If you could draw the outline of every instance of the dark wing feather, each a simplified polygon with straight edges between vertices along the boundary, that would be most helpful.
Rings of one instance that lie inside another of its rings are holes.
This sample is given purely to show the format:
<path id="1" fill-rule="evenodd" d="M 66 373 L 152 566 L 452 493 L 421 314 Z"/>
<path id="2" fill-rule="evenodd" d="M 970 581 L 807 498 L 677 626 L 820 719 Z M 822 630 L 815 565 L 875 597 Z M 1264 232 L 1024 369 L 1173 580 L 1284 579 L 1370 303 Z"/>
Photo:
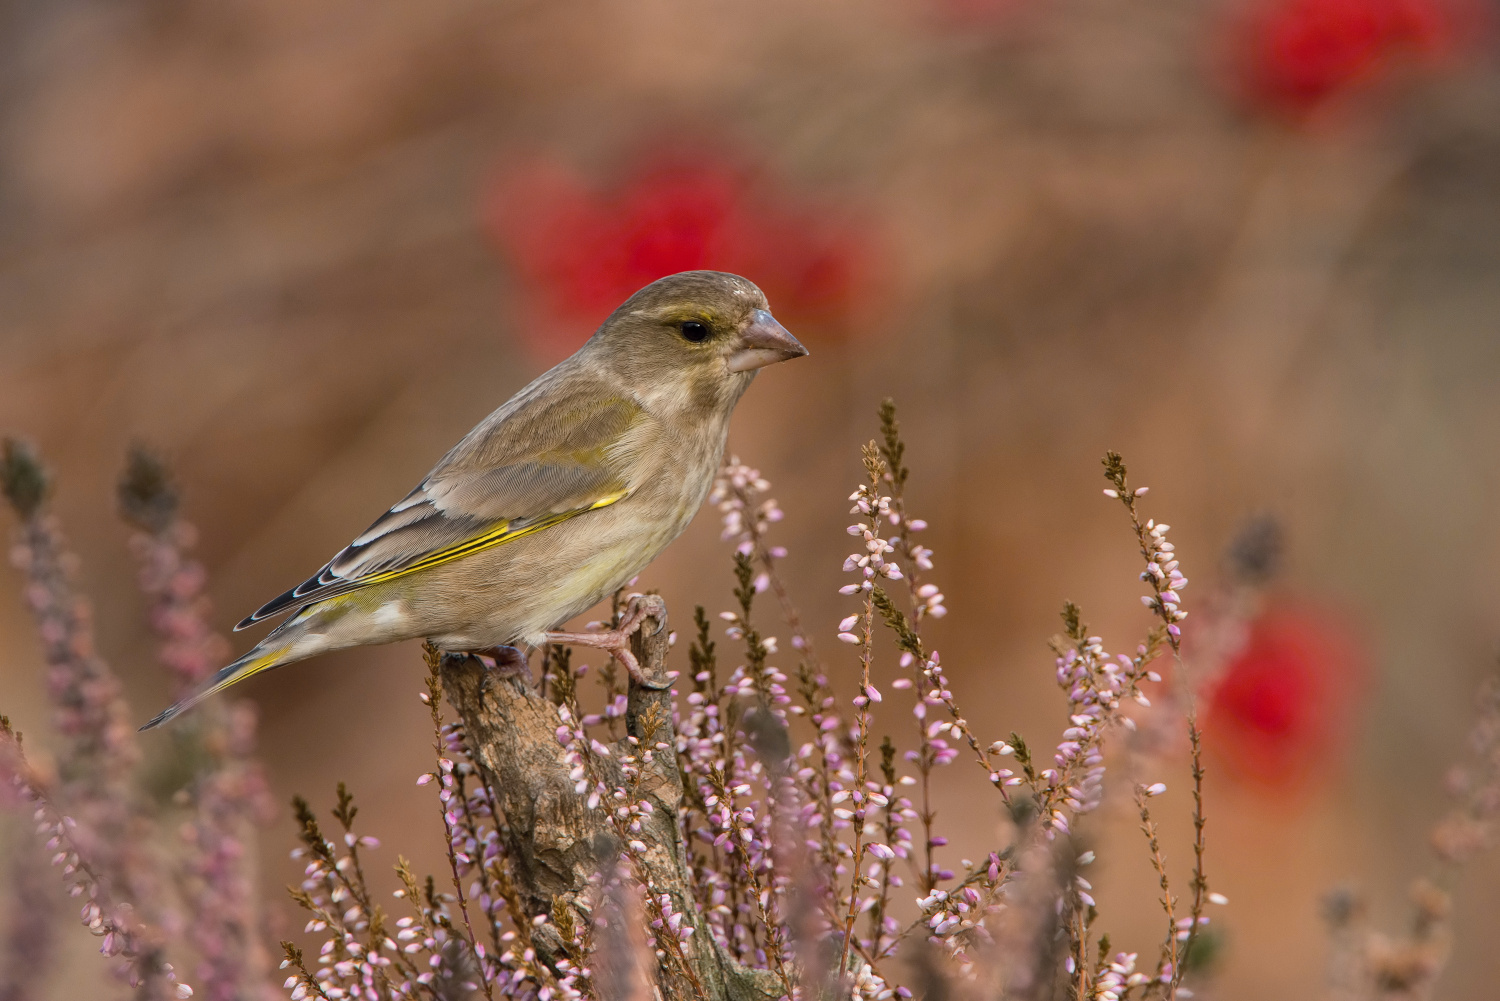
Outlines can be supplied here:
<path id="1" fill-rule="evenodd" d="M 450 452 L 417 488 L 391 508 L 313 576 L 262 606 L 234 628 L 242 629 L 271 616 L 502 543 L 620 499 L 627 487 L 618 466 L 622 440 L 644 415 L 635 401 L 598 393 L 580 393 L 541 402 L 521 398 L 492 415 Z"/>

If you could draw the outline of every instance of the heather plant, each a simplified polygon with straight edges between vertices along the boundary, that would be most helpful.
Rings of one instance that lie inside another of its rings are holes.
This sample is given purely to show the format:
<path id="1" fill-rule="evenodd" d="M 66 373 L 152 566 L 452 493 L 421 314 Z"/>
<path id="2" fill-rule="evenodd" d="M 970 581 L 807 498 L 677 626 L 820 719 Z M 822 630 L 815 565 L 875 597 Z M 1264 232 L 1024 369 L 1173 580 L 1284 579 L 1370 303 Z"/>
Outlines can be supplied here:
<path id="1" fill-rule="evenodd" d="M 1448 959 L 1452 942 L 1451 912 L 1453 890 L 1465 865 L 1494 844 L 1496 819 L 1500 812 L 1500 676 L 1490 678 L 1481 690 L 1476 721 L 1468 735 L 1465 758 L 1447 773 L 1444 785 L 1454 804 L 1430 829 L 1431 857 L 1425 871 L 1412 880 L 1409 892 L 1410 912 L 1404 932 L 1393 935 L 1371 925 L 1365 899 L 1354 888 L 1343 888 L 1326 895 L 1323 911 L 1333 945 L 1329 973 L 1331 996 L 1338 1001 L 1422 1001 L 1431 997 Z"/>
<path id="2" fill-rule="evenodd" d="M 908 487 L 914 479 L 893 404 L 885 403 L 852 492 L 839 621 L 818 628 L 798 613 L 774 529 L 784 516 L 760 472 L 731 457 L 712 489 L 734 580 L 733 607 L 716 615 L 698 606 L 679 646 L 660 595 L 619 593 L 600 629 L 641 620 L 633 645 L 640 681 L 613 662 L 586 665 L 565 645 L 541 649 L 536 672 L 518 652 L 482 657 L 425 649 L 426 682 L 420 698 L 432 728 L 434 766 L 416 779 L 436 794 L 445 836 L 446 871 L 422 875 L 363 828 L 354 795 L 341 783 L 330 816 L 295 798 L 303 877 L 290 895 L 307 916 L 302 940 L 281 942 L 283 989 L 293 999 L 790 999 L 983 998 L 1115 1001 L 1190 997 L 1217 895 L 1206 877 L 1205 777 L 1194 681 L 1184 655 L 1186 577 L 1165 524 L 1150 517 L 1120 455 L 1104 456 L 1105 498 L 1119 506 L 1139 558 L 1149 625 L 1128 652 L 1112 653 L 1071 601 L 1049 646 L 1069 724 L 1054 741 L 980 732 L 961 708 L 977 697 L 947 675 L 932 624 L 948 610 Z M 61 742 L 55 778 L 29 764 L 9 723 L 0 726 L 5 802 L 29 812 L 105 952 L 142 997 L 268 997 L 264 937 L 246 860 L 266 797 L 251 746 L 255 719 L 246 704 L 212 700 L 182 722 L 172 753 L 190 764 L 171 805 L 144 796 L 119 685 L 94 649 L 40 463 L 13 443 L 4 464 L 6 494 L 22 520 L 14 555 L 45 644 Z M 1460 804 L 1436 829 L 1437 870 L 1415 890 L 1416 916 L 1405 938 L 1370 931 L 1352 894 L 1331 900 L 1337 998 L 1427 998 L 1447 958 L 1446 890 L 1457 868 L 1488 845 L 1500 799 L 1500 693 L 1490 688 L 1471 744 L 1472 760 L 1448 781 Z M 203 575 L 165 467 L 145 453 L 133 454 L 119 492 L 163 664 L 176 687 L 188 689 L 222 660 L 226 644 L 208 625 Z M 1117 949 L 1091 883 L 1094 814 L 1111 799 L 1137 818 L 1159 893 L 1160 937 L 1147 955 Z M 956 858 L 934 790 L 944 769 L 992 798 L 998 840 L 971 858 Z M 1205 661 L 1233 635 L 1272 546 L 1258 527 L 1230 548 L 1240 572 L 1203 617 Z M 1193 836 L 1188 859 L 1167 859 L 1154 810 L 1165 770 L 1185 761 Z M 51 926 L 43 919 L 8 931 L 7 955 L 45 955 Z M 37 870 L 18 852 L 16 892 L 38 899 Z M 35 996 L 35 975 L 11 973 L 5 998 Z M 169 810 L 186 811 L 176 844 L 158 833 Z M 387 900 L 370 873 L 391 865 L 399 888 Z M 195 985 L 184 985 L 166 958 L 180 956 Z"/>
<path id="3" fill-rule="evenodd" d="M 206 706 L 184 727 L 177 745 L 191 773 L 176 794 L 192 810 L 180 829 L 181 843 L 175 854 L 174 879 L 187 919 L 182 929 L 199 960 L 195 973 L 201 998 L 229 1001 L 266 995 L 270 959 L 265 951 L 250 861 L 255 829 L 271 819 L 269 796 L 254 751 L 255 705 L 246 699 L 225 699 Z M 207 572 L 190 554 L 196 540 L 196 528 L 178 516 L 179 497 L 161 460 L 139 447 L 132 450 L 118 488 L 120 513 L 135 529 L 128 543 L 139 564 L 138 585 L 147 602 L 147 620 L 160 642 L 159 658 L 171 678 L 174 699 L 188 694 L 226 660 L 230 644 L 208 624 L 211 608 L 205 593 Z"/>
<path id="4" fill-rule="evenodd" d="M 637 655 L 677 701 L 576 662 L 567 649 L 545 650 L 539 688 L 492 679 L 530 676 L 513 663 L 467 667 L 511 701 L 503 713 L 485 706 L 461 676 L 466 659 L 429 652 L 426 703 L 432 713 L 439 767 L 417 781 L 437 785 L 449 839 L 450 873 L 422 884 L 399 862 L 406 915 L 395 918 L 372 899 L 360 852 L 375 842 L 355 830 L 353 801 L 341 787 L 332 838 L 299 800 L 308 878 L 294 895 L 311 916 L 308 931 L 328 934 L 316 960 L 285 943 L 293 997 L 625 997 L 649 980 L 666 997 L 910 997 L 909 977 L 982 996 L 1176 997 L 1210 899 L 1205 876 L 1200 741 L 1184 679 L 1196 837 L 1187 891 L 1179 895 L 1163 857 L 1149 801 L 1166 789 L 1160 782 L 1129 784 L 1161 886 L 1165 928 L 1159 954 L 1148 961 L 1110 948 L 1085 870 L 1093 860 L 1075 831 L 1107 793 L 1106 745 L 1136 725 L 1127 704 L 1148 705 L 1157 657 L 1181 658 L 1183 575 L 1164 525 L 1146 517 L 1120 457 L 1106 456 L 1107 495 L 1121 502 L 1143 559 L 1144 601 L 1156 620 L 1132 654 L 1110 655 L 1070 602 L 1052 649 L 1071 724 L 1047 753 L 1016 735 L 986 740 L 970 725 L 926 631 L 946 610 L 921 520 L 908 509 L 906 452 L 892 404 L 880 412 L 881 436 L 863 449 L 865 477 L 850 496 L 854 550 L 843 563 L 850 611 L 831 632 L 851 649 L 858 678 L 852 695 L 841 696 L 778 568 L 785 552 L 770 536 L 782 513 L 760 473 L 732 458 L 711 493 L 732 549 L 735 607 L 720 614 L 722 634 L 702 607 L 695 611 L 685 673 L 665 672 L 660 656 Z M 968 759 L 1009 823 L 1010 838 L 977 861 L 951 859 L 932 798 L 934 773 Z M 525 779 L 510 758 L 539 750 L 496 745 L 478 734 L 497 729 L 495 714 L 513 731 L 522 712 L 534 713 L 554 747 L 540 755 L 564 788 L 538 792 L 531 810 L 506 807 L 508 778 Z M 547 894 L 536 858 L 543 797 L 555 813 L 579 812 L 567 846 L 585 845 L 589 862 Z M 876 660 L 891 646 L 901 671 L 889 700 L 874 682 Z M 644 942 L 632 945 L 617 925 L 630 900 L 645 923 Z M 648 623 L 662 629 L 666 611 L 657 597 L 615 601 L 613 628 L 627 602 L 649 602 Z M 447 723 L 439 709 L 447 681 L 449 694 L 460 719 Z M 591 675 L 603 711 L 582 708 Z M 768 626 L 761 597 L 773 597 L 780 626 Z M 783 626 L 794 670 L 780 668 Z"/>
<path id="5" fill-rule="evenodd" d="M 26 579 L 24 595 L 41 637 L 58 744 L 55 776 L 42 774 L 25 759 L 20 735 L 0 716 L 0 774 L 15 805 L 28 810 L 53 864 L 61 868 L 71 896 L 82 899 L 81 921 L 101 940 L 101 952 L 116 959 L 116 972 L 144 998 L 182 998 L 194 994 L 166 958 L 180 938 L 189 942 L 198 962 L 194 975 L 204 997 L 225 1001 L 263 997 L 268 983 L 258 905 L 249 875 L 254 827 L 267 817 L 265 790 L 253 754 L 254 714 L 248 702 L 215 705 L 180 732 L 174 748 L 179 757 L 174 801 L 187 809 L 178 844 L 160 835 L 161 820 L 170 812 L 151 802 L 139 770 L 140 754 L 117 677 L 94 647 L 90 605 L 72 584 L 77 563 L 47 502 L 50 484 L 44 467 L 24 444 L 7 440 L 0 472 L 6 496 L 21 522 L 10 560 Z M 140 450 L 133 452 L 119 487 L 120 512 L 135 530 L 129 542 L 140 564 L 139 581 L 164 664 L 178 689 L 186 690 L 215 667 L 228 644 L 209 627 L 204 568 L 190 556 L 195 530 L 178 515 L 177 496 L 161 463 Z M 11 932 L 8 998 L 34 997 L 51 941 L 49 908 L 30 906 Z M 36 873 L 16 881 L 25 898 L 37 896 Z"/>

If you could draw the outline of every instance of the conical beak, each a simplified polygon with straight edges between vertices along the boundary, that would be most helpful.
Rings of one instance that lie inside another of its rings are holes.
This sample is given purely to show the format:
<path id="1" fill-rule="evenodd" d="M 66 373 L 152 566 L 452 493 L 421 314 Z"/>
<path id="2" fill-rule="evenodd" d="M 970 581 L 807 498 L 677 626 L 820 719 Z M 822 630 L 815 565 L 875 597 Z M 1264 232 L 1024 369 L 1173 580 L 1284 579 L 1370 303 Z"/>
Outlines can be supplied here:
<path id="1" fill-rule="evenodd" d="M 750 323 L 741 334 L 740 344 L 728 359 L 728 370 L 735 372 L 753 371 L 774 363 L 808 355 L 808 350 L 765 310 L 754 310 Z"/>

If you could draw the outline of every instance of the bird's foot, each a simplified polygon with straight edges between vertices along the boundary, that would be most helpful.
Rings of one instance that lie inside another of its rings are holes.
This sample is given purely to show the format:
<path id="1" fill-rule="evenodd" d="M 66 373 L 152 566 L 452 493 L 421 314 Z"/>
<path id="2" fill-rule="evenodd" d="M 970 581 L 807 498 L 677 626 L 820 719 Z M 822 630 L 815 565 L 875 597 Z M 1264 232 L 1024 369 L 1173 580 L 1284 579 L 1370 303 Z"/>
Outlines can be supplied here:
<path id="1" fill-rule="evenodd" d="M 491 658 L 494 662 L 495 669 L 502 674 L 521 674 L 530 675 L 528 660 L 521 650 L 511 646 L 495 646 L 468 652 L 476 656 Z"/>
<path id="2" fill-rule="evenodd" d="M 625 613 L 617 628 L 591 632 L 547 632 L 547 642 L 588 647 L 606 651 L 622 663 L 633 680 L 638 684 L 651 688 L 660 688 L 660 684 L 648 679 L 630 648 L 630 639 L 640 628 L 646 618 L 656 616 L 661 621 L 664 608 L 661 598 L 656 595 L 636 595 L 628 602 Z"/>
<path id="3" fill-rule="evenodd" d="M 630 636 L 640 626 L 638 621 L 632 629 L 617 628 L 612 630 L 591 632 L 569 632 L 549 631 L 545 636 L 549 643 L 590 647 L 606 651 L 623 664 L 632 679 L 641 684 L 646 684 L 644 673 L 630 648 Z"/>

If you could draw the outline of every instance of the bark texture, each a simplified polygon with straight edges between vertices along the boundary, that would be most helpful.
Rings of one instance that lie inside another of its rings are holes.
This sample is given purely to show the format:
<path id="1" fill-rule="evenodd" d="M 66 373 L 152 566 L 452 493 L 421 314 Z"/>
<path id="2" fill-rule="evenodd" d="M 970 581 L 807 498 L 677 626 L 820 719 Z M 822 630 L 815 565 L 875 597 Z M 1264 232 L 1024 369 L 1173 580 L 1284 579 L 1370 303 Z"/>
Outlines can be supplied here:
<path id="1" fill-rule="evenodd" d="M 618 854 L 617 839 L 602 809 L 589 810 L 585 796 L 575 793 L 566 753 L 555 735 L 562 722 L 556 706 L 536 691 L 527 672 L 497 671 L 470 655 L 446 655 L 441 663 L 444 689 L 461 718 L 480 772 L 504 814 L 502 831 L 514 867 L 513 878 L 529 913 L 539 915 L 565 905 L 584 915 L 590 915 L 589 878 Z M 640 837 L 648 846 L 639 875 L 654 894 L 667 893 L 695 930 L 686 947 L 688 961 L 704 991 L 701 995 L 663 963 L 656 964 L 657 996 L 670 1001 L 769 1001 L 781 996 L 773 974 L 743 967 L 716 945 L 692 890 L 687 851 L 678 817 L 684 792 L 674 753 L 658 754 L 642 782 L 642 794 L 655 808 Z M 657 596 L 647 596 L 648 614 L 631 644 L 648 682 L 629 684 L 626 731 L 640 740 L 642 719 L 655 707 L 659 724 L 654 739 L 675 747 L 671 685 L 665 662 L 669 644 L 665 603 Z M 539 957 L 550 963 L 561 955 L 561 944 L 551 923 L 535 938 Z M 610 749 L 615 756 L 600 763 L 618 778 L 618 759 L 629 747 L 623 740 Z"/>

